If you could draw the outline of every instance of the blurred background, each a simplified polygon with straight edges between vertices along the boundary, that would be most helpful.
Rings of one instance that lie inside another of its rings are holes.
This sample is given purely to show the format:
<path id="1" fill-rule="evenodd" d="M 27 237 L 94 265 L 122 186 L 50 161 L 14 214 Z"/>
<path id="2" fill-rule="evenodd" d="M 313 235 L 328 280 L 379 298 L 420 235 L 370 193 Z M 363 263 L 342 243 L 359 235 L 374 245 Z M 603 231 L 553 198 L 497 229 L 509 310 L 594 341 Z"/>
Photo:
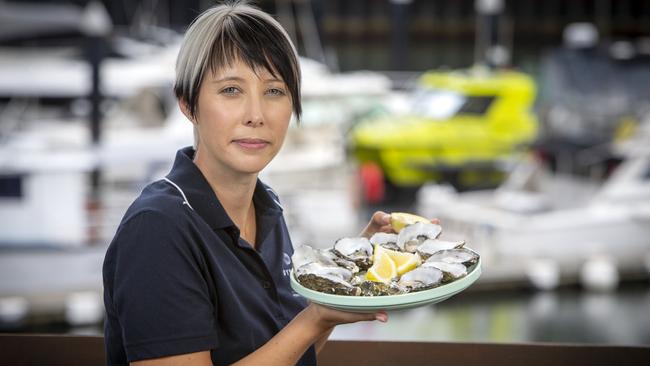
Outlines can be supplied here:
<path id="1" fill-rule="evenodd" d="M 643 0 L 320 0 L 260 0 L 255 3 L 281 20 L 301 53 L 304 116 L 299 126 L 294 120 L 282 151 L 260 176 L 280 194 L 294 243 L 328 248 L 340 237 L 357 235 L 374 210 L 411 212 L 442 219 L 443 238 L 463 239 L 483 257 L 483 276 L 470 289 L 440 304 L 392 314 L 389 324 L 356 324 L 337 327 L 333 339 L 421 341 L 550 342 L 650 345 L 650 105 L 650 2 Z M 175 59 L 183 31 L 195 16 L 214 2 L 197 0 L 85 1 L 0 1 L 0 332 L 101 334 L 103 315 L 101 268 L 104 253 L 126 208 L 147 183 L 163 177 L 170 167 L 177 149 L 192 144 L 192 127 L 178 111 L 172 92 Z"/>

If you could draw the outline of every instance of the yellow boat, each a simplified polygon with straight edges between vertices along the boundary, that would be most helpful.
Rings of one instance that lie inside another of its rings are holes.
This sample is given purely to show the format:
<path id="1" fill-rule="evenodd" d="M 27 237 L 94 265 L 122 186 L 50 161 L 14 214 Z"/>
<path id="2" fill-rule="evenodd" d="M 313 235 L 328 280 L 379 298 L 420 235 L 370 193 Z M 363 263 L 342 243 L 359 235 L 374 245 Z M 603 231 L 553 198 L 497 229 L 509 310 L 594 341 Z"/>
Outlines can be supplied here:
<path id="1" fill-rule="evenodd" d="M 349 137 L 349 147 L 361 166 L 361 182 L 365 197 L 370 203 L 384 201 L 396 190 L 412 190 L 429 181 L 446 181 L 461 190 L 483 187 L 495 186 L 503 179 L 503 172 L 498 165 L 509 158 L 521 147 L 531 142 L 537 134 L 537 120 L 532 110 L 536 89 L 534 81 L 526 74 L 510 70 L 480 71 L 468 71 L 442 72 L 429 71 L 420 77 L 417 90 L 413 95 L 413 105 L 410 113 L 404 115 L 383 117 L 361 121 L 351 131 Z"/>

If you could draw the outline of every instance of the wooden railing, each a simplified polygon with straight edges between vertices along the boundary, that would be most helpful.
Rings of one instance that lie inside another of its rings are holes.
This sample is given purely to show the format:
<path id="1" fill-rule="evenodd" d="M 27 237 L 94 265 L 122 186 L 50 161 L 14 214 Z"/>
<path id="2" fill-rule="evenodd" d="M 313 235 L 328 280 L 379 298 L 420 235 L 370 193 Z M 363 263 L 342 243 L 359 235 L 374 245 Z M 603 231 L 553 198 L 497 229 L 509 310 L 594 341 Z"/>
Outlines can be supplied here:
<path id="1" fill-rule="evenodd" d="M 319 356 L 319 366 L 365 366 L 462 365 L 466 366 L 519 365 L 532 366 L 563 365 L 650 365 L 650 347 L 636 346 L 614 346 L 551 344 L 499 344 L 477 343 L 451 343 L 330 341 Z M 0 334 L 0 365 L 45 365 L 88 366 L 105 364 L 105 357 L 103 337 L 93 336 L 40 335 Z"/>

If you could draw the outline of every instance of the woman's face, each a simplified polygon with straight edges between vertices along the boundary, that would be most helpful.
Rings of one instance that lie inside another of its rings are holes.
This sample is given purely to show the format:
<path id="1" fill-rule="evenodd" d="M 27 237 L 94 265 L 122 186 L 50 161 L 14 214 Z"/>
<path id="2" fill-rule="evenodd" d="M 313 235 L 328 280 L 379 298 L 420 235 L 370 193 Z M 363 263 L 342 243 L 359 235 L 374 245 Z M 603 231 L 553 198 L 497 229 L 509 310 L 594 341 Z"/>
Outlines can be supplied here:
<path id="1" fill-rule="evenodd" d="M 197 154 L 198 159 L 209 159 L 211 164 L 216 163 L 216 169 L 227 169 L 234 173 L 248 174 L 260 172 L 279 151 L 284 140 L 292 112 L 292 102 L 286 84 L 261 67 L 256 73 L 239 59 L 236 62 L 219 70 L 215 73 L 208 72 L 203 80 L 199 93 L 196 120 L 200 138 Z"/>

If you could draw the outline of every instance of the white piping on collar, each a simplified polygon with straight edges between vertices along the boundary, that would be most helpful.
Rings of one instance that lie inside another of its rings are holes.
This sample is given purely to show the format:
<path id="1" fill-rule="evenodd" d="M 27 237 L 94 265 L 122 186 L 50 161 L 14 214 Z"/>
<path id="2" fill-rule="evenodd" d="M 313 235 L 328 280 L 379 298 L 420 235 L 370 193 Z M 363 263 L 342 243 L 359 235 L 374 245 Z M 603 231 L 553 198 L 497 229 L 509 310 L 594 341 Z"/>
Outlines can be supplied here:
<path id="1" fill-rule="evenodd" d="M 272 189 L 268 187 L 265 187 L 267 191 L 271 193 L 271 198 L 282 210 L 283 208 L 278 199 L 275 198 L 278 197 L 279 197 L 276 192 Z"/>
<path id="2" fill-rule="evenodd" d="M 188 206 L 188 207 L 194 211 L 193 207 L 192 207 L 187 199 L 187 198 L 182 189 L 175 183 L 166 177 L 163 177 L 163 179 L 174 187 L 179 191 L 183 198 L 183 204 Z"/>

